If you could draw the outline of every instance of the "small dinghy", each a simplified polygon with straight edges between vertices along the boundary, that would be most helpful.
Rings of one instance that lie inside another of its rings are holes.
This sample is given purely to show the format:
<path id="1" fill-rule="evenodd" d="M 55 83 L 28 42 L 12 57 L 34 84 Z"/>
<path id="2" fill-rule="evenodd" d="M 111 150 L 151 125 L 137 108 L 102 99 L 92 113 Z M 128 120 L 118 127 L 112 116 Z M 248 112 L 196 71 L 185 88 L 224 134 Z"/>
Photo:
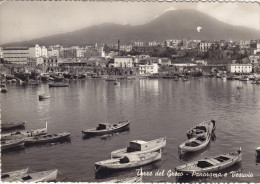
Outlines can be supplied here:
<path id="1" fill-rule="evenodd" d="M 2 140 L 1 143 L 1 148 L 2 150 L 16 147 L 23 147 L 25 142 L 24 139 L 15 139 L 13 140 Z"/>
<path id="2" fill-rule="evenodd" d="M 102 135 L 106 134 L 113 133 L 125 130 L 129 128 L 129 122 L 128 120 L 126 121 L 121 122 L 114 124 L 104 123 L 100 123 L 98 127 L 96 128 L 84 130 L 81 132 L 85 135 L 93 136 L 98 135 Z"/>
<path id="3" fill-rule="evenodd" d="M 211 139 L 211 134 L 209 133 L 207 133 L 199 137 L 194 137 L 190 139 L 179 145 L 179 153 L 182 154 L 188 152 L 195 152 L 201 150 L 206 147 L 209 143 Z"/>
<path id="4" fill-rule="evenodd" d="M 25 140 L 25 144 L 43 143 L 45 143 L 61 140 L 69 137 L 70 136 L 70 132 L 64 132 L 55 134 L 40 135 L 26 138 Z"/>
<path id="5" fill-rule="evenodd" d="M 188 139 L 195 137 L 198 137 L 203 135 L 208 132 L 208 133 L 212 134 L 216 127 L 215 122 L 214 120 L 208 120 L 206 121 L 201 123 L 195 126 L 189 130 L 187 131 L 187 135 Z"/>
<path id="6" fill-rule="evenodd" d="M 190 162 L 184 165 L 179 166 L 174 169 L 178 172 L 181 172 L 185 174 L 191 174 L 195 172 L 198 173 L 217 172 L 221 170 L 229 167 L 242 160 L 242 156 L 241 149 L 240 149 L 237 151 L 225 154 L 222 154 L 211 158 L 207 158 L 196 161 Z"/>
<path id="7" fill-rule="evenodd" d="M 130 155 L 134 155 L 144 153 L 153 152 L 159 150 L 164 147 L 165 147 L 166 143 L 166 137 L 162 138 L 161 138 L 149 141 L 148 142 L 140 140 L 135 140 L 130 142 L 130 146 L 126 148 L 119 149 L 112 152 L 111 153 L 111 157 L 114 158 L 122 157 Z"/>
<path id="8" fill-rule="evenodd" d="M 161 150 L 158 151 L 136 155 L 131 155 L 120 158 L 111 159 L 97 162 L 95 164 L 95 169 L 97 173 L 100 169 L 116 169 L 114 170 L 120 169 L 124 169 L 137 167 L 151 163 L 161 159 Z"/>
<path id="9" fill-rule="evenodd" d="M 108 181 L 105 182 L 107 183 L 141 183 L 142 181 L 142 177 L 140 176 L 135 176 L 137 177 L 132 177 L 119 179 L 115 179 Z"/>
<path id="10" fill-rule="evenodd" d="M 10 178 L 8 181 L 9 182 L 34 182 L 32 183 L 39 182 L 46 182 L 55 181 L 57 177 L 58 171 L 58 169 L 55 169 L 51 170 L 38 172 L 26 174 L 22 175 L 24 176 Z"/>
<path id="11" fill-rule="evenodd" d="M 24 175 L 28 172 L 29 169 L 27 168 L 25 169 L 24 169 L 8 172 L 6 173 L 2 173 L 1 176 L 1 181 L 4 182 L 8 182 L 8 180 L 12 180 L 13 178 L 20 177 Z"/>
<path id="12" fill-rule="evenodd" d="M 17 122 L 3 123 L 1 127 L 3 129 L 1 130 L 6 130 L 11 129 L 23 127 L 25 126 L 25 122 L 24 121 L 22 122 Z"/>
<path id="13" fill-rule="evenodd" d="M 26 137 L 30 137 L 38 135 L 46 134 L 47 132 L 47 121 L 46 123 L 46 127 L 41 129 L 31 130 L 19 131 L 8 133 L 2 134 L 1 137 L 3 139 L 15 139 L 19 137 L 19 138 Z"/>
<path id="14" fill-rule="evenodd" d="M 50 98 L 50 95 L 42 94 L 43 95 L 39 95 L 39 100 L 42 100 Z"/>

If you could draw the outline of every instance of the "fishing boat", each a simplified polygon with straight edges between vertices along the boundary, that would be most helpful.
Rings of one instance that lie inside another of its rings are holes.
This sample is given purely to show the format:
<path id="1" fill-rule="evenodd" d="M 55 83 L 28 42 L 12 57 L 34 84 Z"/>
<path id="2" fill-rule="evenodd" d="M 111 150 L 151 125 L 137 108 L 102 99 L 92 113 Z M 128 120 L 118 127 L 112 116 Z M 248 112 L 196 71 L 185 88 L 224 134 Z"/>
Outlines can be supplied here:
<path id="1" fill-rule="evenodd" d="M 127 121 L 129 120 L 113 124 L 107 123 L 100 123 L 98 127 L 96 128 L 95 128 L 84 130 L 81 132 L 85 135 L 102 135 L 106 134 L 113 133 L 121 131 L 126 130 L 129 128 L 129 121 Z"/>
<path id="2" fill-rule="evenodd" d="M 20 137 L 24 138 L 22 137 L 29 137 L 39 135 L 46 134 L 47 132 L 47 121 L 46 123 L 46 127 L 44 128 L 33 130 L 18 131 L 2 134 L 1 135 L 1 139 L 14 139 L 18 137 L 20 138 Z"/>
<path id="3" fill-rule="evenodd" d="M 185 174 L 199 173 L 216 172 L 229 167 L 242 160 L 242 156 L 241 149 L 237 150 L 239 151 L 231 152 L 226 154 L 222 154 L 211 158 L 207 158 L 196 161 L 193 161 L 177 167 L 174 169 L 178 172 L 181 172 Z"/>
<path id="4" fill-rule="evenodd" d="M 256 156 L 260 156 L 260 147 L 257 147 L 256 150 Z"/>
<path id="5" fill-rule="evenodd" d="M 1 175 L 1 180 L 2 182 L 6 182 L 11 179 L 13 178 L 20 177 L 24 175 L 28 172 L 29 169 L 27 168 L 25 169 L 23 169 L 9 172 L 3 173 Z"/>
<path id="6" fill-rule="evenodd" d="M 203 135 L 208 132 L 211 134 L 215 129 L 216 128 L 215 121 L 216 120 L 208 120 L 206 121 L 201 123 L 195 126 L 187 131 L 187 135 L 188 139 L 192 138 L 193 137 L 198 137 Z"/>
<path id="7" fill-rule="evenodd" d="M 39 95 L 39 100 L 42 100 L 50 98 L 50 96 L 45 94 L 41 94 L 43 95 Z"/>
<path id="8" fill-rule="evenodd" d="M 119 149 L 112 152 L 111 153 L 111 157 L 114 158 L 122 157 L 130 155 L 134 155 L 144 153 L 153 152 L 159 150 L 164 147 L 166 146 L 166 137 L 162 138 L 161 138 L 149 141 L 135 140 L 130 142 L 130 146 L 126 148 Z"/>
<path id="9" fill-rule="evenodd" d="M 17 122 L 3 123 L 1 127 L 3 129 L 1 130 L 6 130 L 11 129 L 23 127 L 25 126 L 25 121 L 21 121 L 23 122 Z"/>
<path id="10" fill-rule="evenodd" d="M 1 148 L 2 150 L 16 147 L 23 147 L 25 142 L 24 143 L 24 139 L 16 139 L 12 140 L 2 140 L 1 143 Z"/>
<path id="11" fill-rule="evenodd" d="M 211 134 L 210 133 L 206 133 L 203 135 L 198 137 L 194 137 L 190 139 L 179 145 L 179 151 L 182 155 L 182 153 L 191 152 L 195 152 L 201 150 L 206 147 L 209 143 L 211 138 Z"/>
<path id="12" fill-rule="evenodd" d="M 61 132 L 63 133 L 50 134 L 44 135 L 40 135 L 26 138 L 25 140 L 25 144 L 43 143 L 45 143 L 52 142 L 64 139 L 69 137 L 70 136 L 70 132 Z"/>
<path id="13" fill-rule="evenodd" d="M 117 179 L 115 179 L 111 180 L 105 182 L 107 183 L 141 183 L 142 181 L 142 177 L 141 176 L 137 176 L 136 177 L 132 177 Z"/>
<path id="14" fill-rule="evenodd" d="M 68 87 L 69 85 L 70 84 L 60 83 L 52 83 L 54 84 L 49 84 L 49 87 Z"/>
<path id="15" fill-rule="evenodd" d="M 102 161 L 96 162 L 95 165 L 96 172 L 97 172 L 101 169 L 116 169 L 114 170 L 120 169 L 124 169 L 137 167 L 151 163 L 161 159 L 161 150 L 158 151 L 135 155 L 131 155 L 119 158 L 110 159 Z"/>
<path id="16" fill-rule="evenodd" d="M 58 169 L 54 169 L 52 170 L 44 171 L 32 173 L 22 175 L 22 176 L 17 177 L 13 177 L 7 180 L 7 182 L 34 182 L 32 183 L 41 182 L 46 182 L 55 181 L 57 177 L 58 171 Z"/>

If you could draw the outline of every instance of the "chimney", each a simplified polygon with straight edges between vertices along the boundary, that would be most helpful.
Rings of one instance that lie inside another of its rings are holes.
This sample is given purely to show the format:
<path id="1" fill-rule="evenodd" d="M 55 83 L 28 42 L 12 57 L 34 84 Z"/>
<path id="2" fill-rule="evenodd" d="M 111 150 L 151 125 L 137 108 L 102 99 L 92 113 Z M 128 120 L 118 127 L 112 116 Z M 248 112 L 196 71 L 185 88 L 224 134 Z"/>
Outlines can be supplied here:
<path id="1" fill-rule="evenodd" d="M 120 40 L 118 40 L 118 56 L 120 56 Z"/>

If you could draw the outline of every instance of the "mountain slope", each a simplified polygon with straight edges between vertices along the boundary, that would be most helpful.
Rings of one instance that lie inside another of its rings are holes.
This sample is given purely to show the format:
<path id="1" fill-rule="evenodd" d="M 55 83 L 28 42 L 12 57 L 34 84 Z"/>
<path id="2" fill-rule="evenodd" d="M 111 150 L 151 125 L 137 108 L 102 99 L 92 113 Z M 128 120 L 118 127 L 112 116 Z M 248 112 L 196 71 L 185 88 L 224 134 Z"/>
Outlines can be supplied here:
<path id="1" fill-rule="evenodd" d="M 59 44 L 65 46 L 79 45 L 79 46 L 96 43 L 116 43 L 119 38 L 122 43 L 128 43 L 141 40 L 142 41 L 160 41 L 168 39 L 182 39 L 219 40 L 229 40 L 230 38 L 233 40 L 243 40 L 260 39 L 260 32 L 246 27 L 234 26 L 221 22 L 214 18 L 195 10 L 173 10 L 167 12 L 146 24 L 137 26 L 110 24 L 108 23 L 85 28 L 74 32 L 51 36 L 23 42 L 13 43 L 2 45 L 5 46 L 23 46 L 21 45 L 31 46 L 37 44 L 48 46 L 50 45 Z M 201 32 L 196 32 L 197 25 L 202 27 Z"/>

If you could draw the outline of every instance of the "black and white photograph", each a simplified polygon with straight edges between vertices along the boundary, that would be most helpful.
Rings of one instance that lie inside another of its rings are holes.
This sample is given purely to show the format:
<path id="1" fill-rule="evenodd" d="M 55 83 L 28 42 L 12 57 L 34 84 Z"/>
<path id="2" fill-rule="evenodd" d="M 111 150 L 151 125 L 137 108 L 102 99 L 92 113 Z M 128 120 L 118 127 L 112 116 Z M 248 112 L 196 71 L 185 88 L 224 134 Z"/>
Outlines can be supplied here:
<path id="1" fill-rule="evenodd" d="M 256 183 L 260 180 L 260 2 L 230 1 L 114 1 L 76 0 L 68 1 L 62 0 L 16 1 L 0 0 L 0 84 L 1 154 L 1 182 L 49 182 L 74 183 L 78 182 L 91 183 Z"/>

